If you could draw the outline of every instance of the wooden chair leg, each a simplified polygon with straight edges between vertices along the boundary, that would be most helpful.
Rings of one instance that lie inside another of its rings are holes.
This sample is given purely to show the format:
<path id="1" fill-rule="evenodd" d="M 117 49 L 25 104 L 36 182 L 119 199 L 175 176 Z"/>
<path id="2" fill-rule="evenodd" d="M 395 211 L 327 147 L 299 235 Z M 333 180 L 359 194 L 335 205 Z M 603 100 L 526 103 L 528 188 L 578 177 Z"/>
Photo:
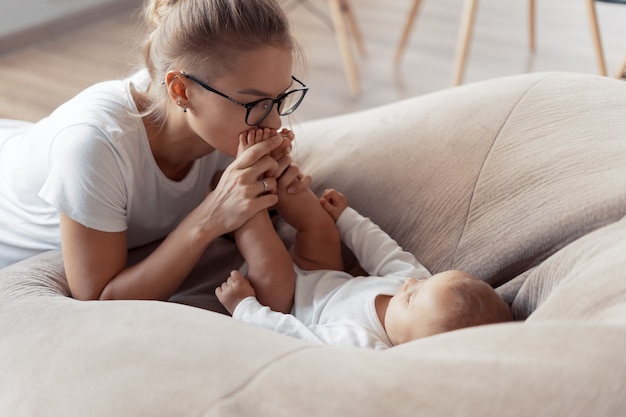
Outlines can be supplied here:
<path id="1" fill-rule="evenodd" d="M 535 0 L 529 0 L 529 47 L 531 51 L 535 51 L 535 39 L 536 41 L 535 32 L 536 32 L 535 25 Z"/>
<path id="2" fill-rule="evenodd" d="M 592 35 L 595 48 L 596 56 L 600 74 L 606 77 L 607 73 L 603 51 L 597 18 L 594 0 L 587 0 L 587 5 L 588 15 L 591 27 Z"/>
<path id="3" fill-rule="evenodd" d="M 454 72 L 453 76 L 452 85 L 459 85 L 462 83 L 470 45 L 475 17 L 478 4 L 478 0 L 465 0 L 462 15 L 458 42 L 457 45 L 457 54 Z"/>
<path id="4" fill-rule="evenodd" d="M 354 13 L 353 8 L 349 0 L 341 0 L 341 6 L 344 17 L 355 42 L 357 49 L 362 57 L 366 55 L 366 50 L 362 34 Z"/>
<path id="5" fill-rule="evenodd" d="M 358 71 L 352 53 L 342 10 L 342 0 L 328 0 L 328 2 L 330 13 L 333 23 L 337 40 L 342 57 L 346 74 L 351 91 L 355 94 L 360 91 L 360 85 Z"/>
<path id="6" fill-rule="evenodd" d="M 406 20 L 405 21 L 404 26 L 400 40 L 396 49 L 394 60 L 396 64 L 400 63 L 405 49 L 417 15 L 421 1 L 422 0 L 413 0 L 413 2 L 410 9 Z"/>
<path id="7" fill-rule="evenodd" d="M 620 66 L 615 74 L 615 78 L 622 79 L 626 80 L 626 56 L 623 61 L 621 66 Z"/>

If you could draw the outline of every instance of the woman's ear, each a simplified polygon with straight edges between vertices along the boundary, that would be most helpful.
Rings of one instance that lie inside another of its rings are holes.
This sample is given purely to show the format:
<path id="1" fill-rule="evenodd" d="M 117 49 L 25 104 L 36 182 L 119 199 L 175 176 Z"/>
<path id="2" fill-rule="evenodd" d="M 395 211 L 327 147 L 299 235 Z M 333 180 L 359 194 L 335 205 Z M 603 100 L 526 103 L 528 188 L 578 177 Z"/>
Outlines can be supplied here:
<path id="1" fill-rule="evenodd" d="M 187 93 L 187 86 L 183 77 L 179 72 L 169 71 L 166 76 L 166 83 L 168 91 L 169 96 L 179 105 L 183 104 L 186 105 L 188 100 Z"/>

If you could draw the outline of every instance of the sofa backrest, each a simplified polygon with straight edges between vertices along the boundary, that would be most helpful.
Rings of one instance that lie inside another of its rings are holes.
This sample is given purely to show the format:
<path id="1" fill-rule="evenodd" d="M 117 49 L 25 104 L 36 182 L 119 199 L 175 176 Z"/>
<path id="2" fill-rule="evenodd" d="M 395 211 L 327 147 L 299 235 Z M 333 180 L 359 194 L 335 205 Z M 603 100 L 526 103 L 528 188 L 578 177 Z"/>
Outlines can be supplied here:
<path id="1" fill-rule="evenodd" d="M 294 126 L 297 138 L 294 154 L 302 170 L 313 175 L 315 192 L 331 187 L 345 192 L 351 205 L 380 225 L 406 249 L 412 251 L 433 273 L 450 268 L 467 270 L 497 287 L 509 283 L 499 289 L 511 302 L 528 275 L 545 260 L 577 239 L 626 216 L 626 83 L 612 79 L 579 74 L 537 73 L 483 82 L 409 99 L 380 108 Z M 527 315 L 535 300 L 519 311 Z"/>

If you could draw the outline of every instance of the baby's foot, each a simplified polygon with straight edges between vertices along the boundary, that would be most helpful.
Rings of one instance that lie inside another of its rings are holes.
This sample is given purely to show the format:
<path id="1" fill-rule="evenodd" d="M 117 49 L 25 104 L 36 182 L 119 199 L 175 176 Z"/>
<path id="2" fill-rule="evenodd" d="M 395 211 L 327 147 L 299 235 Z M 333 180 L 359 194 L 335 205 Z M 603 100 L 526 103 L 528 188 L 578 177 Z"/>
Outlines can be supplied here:
<path id="1" fill-rule="evenodd" d="M 255 144 L 276 134 L 275 130 L 268 128 L 262 129 L 251 129 L 247 131 L 241 133 L 239 137 L 239 145 L 237 154 L 238 156 L 247 149 L 251 147 Z"/>

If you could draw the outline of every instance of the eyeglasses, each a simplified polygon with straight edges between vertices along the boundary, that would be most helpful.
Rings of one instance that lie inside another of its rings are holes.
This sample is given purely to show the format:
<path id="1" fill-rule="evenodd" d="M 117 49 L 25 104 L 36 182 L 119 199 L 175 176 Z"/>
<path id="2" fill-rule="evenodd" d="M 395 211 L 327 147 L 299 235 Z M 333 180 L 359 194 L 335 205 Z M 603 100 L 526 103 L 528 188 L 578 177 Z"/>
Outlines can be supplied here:
<path id="1" fill-rule="evenodd" d="M 264 98 L 248 103 L 243 103 L 215 89 L 193 76 L 183 71 L 182 75 L 198 84 L 205 89 L 221 96 L 236 104 L 246 108 L 246 116 L 245 121 L 248 126 L 255 126 L 259 124 L 269 115 L 275 104 L 277 105 L 277 111 L 280 116 L 285 116 L 294 112 L 301 103 L 309 88 L 303 83 L 293 76 L 291 78 L 303 87 L 288 91 L 276 99 L 268 98 Z"/>

